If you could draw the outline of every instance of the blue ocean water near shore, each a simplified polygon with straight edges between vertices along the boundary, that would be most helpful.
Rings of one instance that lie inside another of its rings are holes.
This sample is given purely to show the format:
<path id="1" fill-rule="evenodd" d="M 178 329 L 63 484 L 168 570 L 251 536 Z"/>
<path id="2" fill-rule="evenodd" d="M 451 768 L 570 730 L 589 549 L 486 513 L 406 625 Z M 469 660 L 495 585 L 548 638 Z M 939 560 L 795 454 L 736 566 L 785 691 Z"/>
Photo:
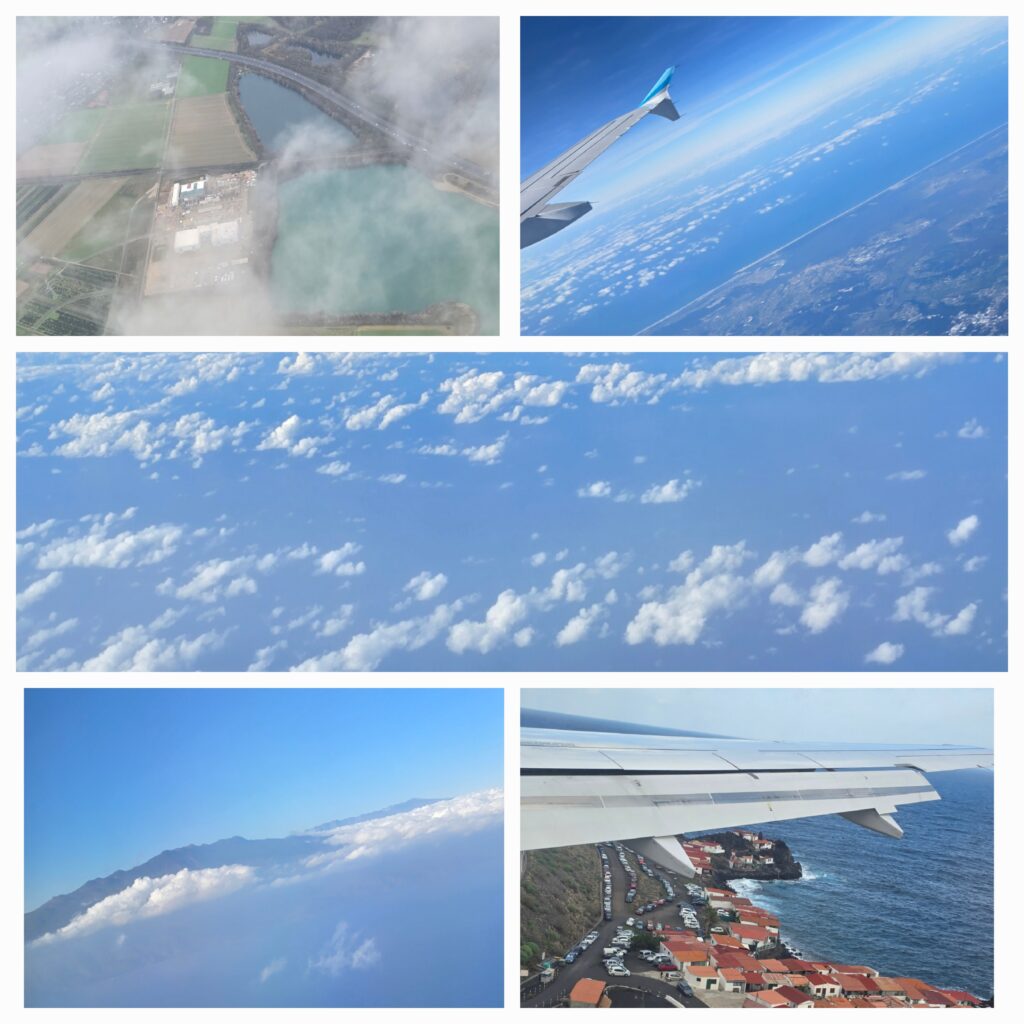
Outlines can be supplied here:
<path id="1" fill-rule="evenodd" d="M 897 818 L 906 833 L 901 841 L 890 840 L 832 816 L 759 826 L 767 836 L 784 839 L 804 869 L 804 878 L 794 882 L 735 881 L 733 888 L 780 917 L 782 937 L 796 945 L 807 958 L 873 966 L 886 976 L 918 977 L 936 986 L 968 990 L 983 998 L 993 993 L 993 774 L 974 770 L 933 774 L 929 779 L 943 799 L 900 808 Z"/>

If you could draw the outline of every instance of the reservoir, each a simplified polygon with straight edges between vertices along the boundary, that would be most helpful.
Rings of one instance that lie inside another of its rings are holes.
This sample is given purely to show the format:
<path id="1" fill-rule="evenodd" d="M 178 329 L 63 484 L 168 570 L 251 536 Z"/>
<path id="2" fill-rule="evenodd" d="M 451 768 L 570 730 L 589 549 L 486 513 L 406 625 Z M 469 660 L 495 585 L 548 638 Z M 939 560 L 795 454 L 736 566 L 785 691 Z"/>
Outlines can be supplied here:
<path id="1" fill-rule="evenodd" d="M 498 212 L 460 194 L 438 190 L 422 173 L 400 164 L 302 174 L 279 185 L 278 233 L 272 256 L 271 285 L 275 306 L 287 312 L 341 314 L 419 311 L 438 302 L 457 301 L 473 306 L 481 319 L 480 332 L 494 334 L 498 331 Z"/>
<path id="2" fill-rule="evenodd" d="M 279 152 L 299 135 L 308 133 L 314 138 L 319 149 L 350 145 L 355 139 L 353 133 L 317 108 L 297 92 L 257 74 L 243 74 L 239 80 L 239 95 L 246 113 L 263 145 L 272 152 Z"/>

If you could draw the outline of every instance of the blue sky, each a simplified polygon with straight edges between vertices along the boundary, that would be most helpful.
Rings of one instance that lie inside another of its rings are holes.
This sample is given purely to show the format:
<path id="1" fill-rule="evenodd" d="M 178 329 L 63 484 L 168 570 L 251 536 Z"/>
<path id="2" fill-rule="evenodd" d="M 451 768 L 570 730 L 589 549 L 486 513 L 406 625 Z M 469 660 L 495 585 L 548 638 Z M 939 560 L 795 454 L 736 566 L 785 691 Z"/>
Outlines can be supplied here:
<path id="1" fill-rule="evenodd" d="M 448 798 L 503 785 L 503 693 L 499 690 L 455 689 L 183 689 L 26 689 L 26 906 L 31 908 L 94 877 L 139 864 L 163 850 L 240 835 L 251 838 L 274 837 L 389 806 L 413 798 Z"/>
<path id="2" fill-rule="evenodd" d="M 606 688 L 598 689 L 523 688 L 521 701 L 524 708 L 612 719 L 628 723 L 654 725 L 741 737 L 789 742 L 884 743 L 932 744 L 945 743 L 993 747 L 993 690 L 985 688 L 904 689 L 895 687 L 823 688 L 649 688 Z"/>
<path id="3" fill-rule="evenodd" d="M 607 184 L 620 188 L 624 168 L 651 167 L 654 152 L 673 150 L 673 160 L 657 166 L 660 174 L 683 158 L 687 175 L 791 128 L 832 103 L 948 54 L 980 37 L 1005 38 L 1006 19 L 827 17 L 613 17 L 521 18 L 521 171 L 529 175 L 596 127 L 636 106 L 667 66 L 677 66 L 670 91 L 684 118 L 673 132 L 655 118 L 644 122 L 587 171 L 587 187 L 598 190 L 590 198 L 608 199 Z"/>
<path id="4" fill-rule="evenodd" d="M 18 596 L 19 667 L 32 670 L 417 670 L 839 669 L 1003 670 L 1006 663 L 1006 362 L 989 354 L 779 354 L 732 357 L 689 355 L 104 355 L 19 357 Z"/>

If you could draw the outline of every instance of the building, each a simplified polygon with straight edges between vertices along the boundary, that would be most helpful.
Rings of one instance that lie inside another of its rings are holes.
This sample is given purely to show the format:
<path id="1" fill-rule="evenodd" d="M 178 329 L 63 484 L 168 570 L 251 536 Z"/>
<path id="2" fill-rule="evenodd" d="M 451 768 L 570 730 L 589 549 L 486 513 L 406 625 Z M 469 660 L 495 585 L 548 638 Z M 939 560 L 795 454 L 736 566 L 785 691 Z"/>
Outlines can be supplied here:
<path id="1" fill-rule="evenodd" d="M 570 992 L 569 999 L 570 1008 L 579 1007 L 611 1007 L 611 1002 L 605 993 L 605 982 L 598 980 L 585 978 L 578 981 Z"/>
<path id="2" fill-rule="evenodd" d="M 694 991 L 717 991 L 719 987 L 719 976 L 716 968 L 709 966 L 686 966 L 683 971 L 685 979 Z"/>
<path id="3" fill-rule="evenodd" d="M 729 933 L 735 938 L 740 940 L 745 947 L 752 950 L 766 949 L 774 943 L 774 938 L 767 928 L 755 925 L 729 924 Z"/>
<path id="4" fill-rule="evenodd" d="M 214 246 L 220 246 L 234 243 L 239 240 L 240 232 L 240 225 L 238 220 L 213 224 L 211 230 L 211 241 Z"/>
<path id="5" fill-rule="evenodd" d="M 775 995 L 783 998 L 786 1002 L 788 1006 L 796 1008 L 813 1008 L 815 1004 L 814 999 L 805 992 L 790 986 L 783 986 L 773 991 Z"/>
<path id="6" fill-rule="evenodd" d="M 819 998 L 830 998 L 842 995 L 842 986 L 833 975 L 814 973 L 806 976 L 812 994 Z"/>
<path id="7" fill-rule="evenodd" d="M 181 205 L 188 205 L 202 200 L 206 195 L 206 179 L 205 178 L 181 184 L 178 195 Z"/>
<path id="8" fill-rule="evenodd" d="M 793 1006 L 785 997 L 780 995 L 774 990 L 763 990 L 756 992 L 748 992 L 747 997 L 743 1004 L 744 1008 L 750 1007 L 757 1008 L 787 1008 Z"/>
<path id="9" fill-rule="evenodd" d="M 735 967 L 719 968 L 719 990 L 726 992 L 746 992 L 746 987 L 745 972 Z"/>
<path id="10" fill-rule="evenodd" d="M 198 251 L 200 247 L 200 231 L 194 228 L 176 231 L 174 238 L 174 253 L 180 254 Z"/>

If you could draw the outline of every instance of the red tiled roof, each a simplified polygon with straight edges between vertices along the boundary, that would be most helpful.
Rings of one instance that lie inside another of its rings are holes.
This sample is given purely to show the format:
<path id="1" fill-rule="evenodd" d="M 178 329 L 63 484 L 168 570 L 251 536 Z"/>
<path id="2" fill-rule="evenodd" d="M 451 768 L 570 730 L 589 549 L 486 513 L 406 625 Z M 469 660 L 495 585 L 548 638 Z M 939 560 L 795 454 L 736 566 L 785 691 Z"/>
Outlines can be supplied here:
<path id="1" fill-rule="evenodd" d="M 782 986 L 775 990 L 776 994 L 783 997 L 787 1002 L 794 1003 L 800 1003 L 807 1002 L 809 998 L 806 993 L 799 990 L 790 985 Z"/>
<path id="2" fill-rule="evenodd" d="M 598 980 L 585 978 L 577 981 L 570 994 L 570 1001 L 585 1003 L 596 1006 L 600 1000 L 605 988 L 605 982 Z"/>

